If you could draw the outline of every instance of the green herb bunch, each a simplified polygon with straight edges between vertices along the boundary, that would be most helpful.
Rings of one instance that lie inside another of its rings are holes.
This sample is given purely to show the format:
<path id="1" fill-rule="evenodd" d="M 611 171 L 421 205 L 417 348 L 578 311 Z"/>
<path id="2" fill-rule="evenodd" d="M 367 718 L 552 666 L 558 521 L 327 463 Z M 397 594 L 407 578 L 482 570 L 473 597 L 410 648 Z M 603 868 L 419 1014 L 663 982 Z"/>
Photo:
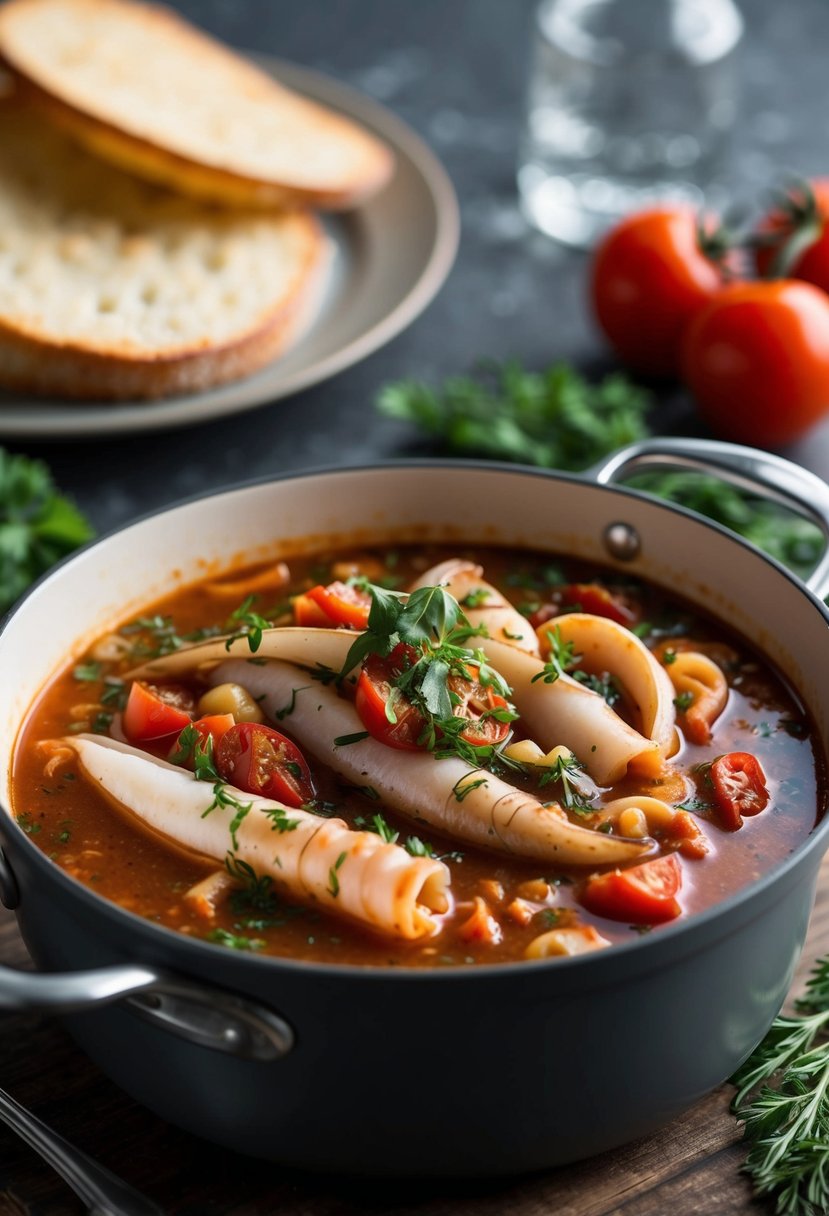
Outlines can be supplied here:
<path id="1" fill-rule="evenodd" d="M 738 1090 L 731 1108 L 745 1126 L 744 1138 L 750 1146 L 745 1166 L 757 1194 L 774 1196 L 777 1216 L 824 1216 L 829 1210 L 829 955 L 817 960 L 803 996 L 795 1003 L 796 1014 L 778 1016 L 764 1039 L 732 1079 Z"/>
<path id="2" fill-rule="evenodd" d="M 592 385 L 568 365 L 559 363 L 540 373 L 526 371 L 514 360 L 503 365 L 487 364 L 480 375 L 448 378 L 440 390 L 415 381 L 392 382 L 380 391 L 376 406 L 382 414 L 411 423 L 446 448 L 459 453 L 570 471 L 582 471 L 624 445 L 649 437 L 647 393 L 620 373 Z M 684 472 L 647 472 L 630 479 L 630 485 L 692 509 L 728 527 L 803 575 L 815 567 L 824 546 L 821 532 L 814 524 L 772 503 L 751 498 L 713 476 Z"/>
<path id="3" fill-rule="evenodd" d="M 91 538 L 94 529 L 70 501 L 58 493 L 46 464 L 20 455 L 13 455 L 0 447 L 0 611 L 6 611 L 29 585 L 58 561 Z"/>
<path id="4" fill-rule="evenodd" d="M 571 367 L 561 362 L 538 374 L 525 371 L 516 360 L 502 365 L 484 363 L 480 377 L 452 377 L 439 392 L 420 382 L 405 381 L 388 385 L 379 394 L 377 405 L 382 414 L 413 423 L 449 447 L 461 452 L 473 452 L 494 458 L 568 470 L 580 470 L 618 448 L 648 435 L 644 419 L 650 396 L 622 375 L 611 375 L 597 385 L 590 384 Z"/>

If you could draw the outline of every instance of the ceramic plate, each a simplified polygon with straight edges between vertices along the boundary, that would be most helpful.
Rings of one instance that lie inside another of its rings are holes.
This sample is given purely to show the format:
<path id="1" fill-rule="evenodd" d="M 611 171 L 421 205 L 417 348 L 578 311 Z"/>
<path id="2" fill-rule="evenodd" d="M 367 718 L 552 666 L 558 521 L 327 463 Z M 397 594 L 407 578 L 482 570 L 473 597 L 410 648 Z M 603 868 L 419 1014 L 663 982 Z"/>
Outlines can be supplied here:
<path id="1" fill-rule="evenodd" d="M 0 394 L 0 436 L 26 435 L 46 437 L 97 436 L 191 424 L 261 406 L 323 381 L 359 361 L 393 338 L 422 312 L 445 280 L 456 254 L 459 231 L 458 205 L 451 183 L 439 162 L 413 131 L 383 107 L 342 84 L 307 69 L 260 57 L 259 62 L 288 86 L 363 123 L 391 146 L 397 160 L 393 180 L 380 194 L 352 212 L 323 218 L 333 251 L 321 303 L 308 330 L 291 350 L 254 376 L 209 391 L 152 402 L 91 403 Z"/>

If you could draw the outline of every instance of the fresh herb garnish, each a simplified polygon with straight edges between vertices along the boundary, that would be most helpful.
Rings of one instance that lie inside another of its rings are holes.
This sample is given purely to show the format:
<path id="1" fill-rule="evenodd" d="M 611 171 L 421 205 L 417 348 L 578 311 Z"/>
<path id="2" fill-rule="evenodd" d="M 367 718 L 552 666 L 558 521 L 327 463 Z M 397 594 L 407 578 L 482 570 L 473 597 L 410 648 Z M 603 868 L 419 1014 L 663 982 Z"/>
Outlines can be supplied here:
<path id="1" fill-rule="evenodd" d="M 215 928 L 206 935 L 206 940 L 219 944 L 228 948 L 254 952 L 263 949 L 267 944 L 265 940 L 232 933 L 222 928 Z"/>
<path id="2" fill-rule="evenodd" d="M 264 630 L 271 628 L 271 622 L 251 609 L 257 596 L 249 595 L 235 611 L 230 615 L 228 623 L 229 629 L 239 624 L 240 628 L 230 635 L 225 642 L 225 648 L 229 651 L 233 642 L 243 638 L 247 639 L 250 651 L 255 653 L 260 647 Z"/>
<path id="3" fill-rule="evenodd" d="M 329 870 L 329 886 L 328 890 L 333 898 L 338 897 L 340 890 L 340 885 L 338 876 L 338 872 L 348 857 L 346 852 L 342 852 L 338 857 L 335 863 Z"/>
<path id="4" fill-rule="evenodd" d="M 829 955 L 817 960 L 803 996 L 795 1002 L 795 1015 L 778 1015 L 767 1035 L 731 1080 L 737 1089 L 731 1110 L 744 1125 L 744 1140 L 749 1146 L 745 1169 L 752 1179 L 757 1194 L 775 1196 L 777 1216 L 816 1216 L 829 1210 L 829 1033 Z"/>
<path id="5" fill-rule="evenodd" d="M 57 492 L 50 471 L 44 463 L 19 455 L 13 455 L 0 447 L 0 612 L 8 609 L 30 584 L 62 558 L 94 536 L 91 525 L 71 502 Z"/>
<path id="6" fill-rule="evenodd" d="M 234 852 L 238 850 L 238 844 L 237 833 L 244 819 L 253 807 L 253 803 L 244 803 L 228 792 L 230 788 L 220 780 L 216 780 L 213 786 L 213 802 L 201 813 L 203 819 L 214 810 L 220 808 L 233 809 L 235 813 L 229 825 L 229 831 Z"/>
<path id="7" fill-rule="evenodd" d="M 460 698 L 450 683 L 454 678 L 466 682 L 473 678 L 505 700 L 512 692 L 499 674 L 489 665 L 482 650 L 467 647 L 469 639 L 482 633 L 482 627 L 470 625 L 457 600 L 442 587 L 421 587 L 407 597 L 371 585 L 371 603 L 367 628 L 352 644 L 340 674 L 341 680 L 370 654 L 386 657 L 399 646 L 409 647 L 408 659 L 391 682 L 391 692 L 386 701 L 386 716 L 392 724 L 396 721 L 396 705 L 403 699 L 415 707 L 425 721 L 419 742 L 437 756 L 458 755 L 477 768 L 493 754 L 494 746 L 479 746 L 463 737 L 473 721 L 456 713 Z M 483 713 L 501 722 L 510 722 L 517 716 L 510 706 L 494 706 Z"/>
<path id="8" fill-rule="evenodd" d="M 180 733 L 168 759 L 173 763 L 185 766 L 192 766 L 196 779 L 216 782 L 220 781 L 220 775 L 215 765 L 213 753 L 213 737 L 209 732 L 203 736 L 193 724 L 187 724 Z"/>
<path id="9" fill-rule="evenodd" d="M 672 701 L 679 712 L 685 712 L 690 708 L 694 701 L 694 693 L 688 690 L 678 694 Z"/>
<path id="10" fill-rule="evenodd" d="M 296 705 L 296 701 L 298 692 L 306 690 L 309 686 L 304 686 L 292 689 L 290 701 L 274 714 L 276 720 L 281 721 L 286 717 L 290 715 L 294 712 Z"/>
<path id="11" fill-rule="evenodd" d="M 576 661 L 574 643 L 562 641 L 560 627 L 556 626 L 545 633 L 549 644 L 549 655 L 541 671 L 532 677 L 531 684 L 540 680 L 549 684 L 556 682 Z"/>
<path id="12" fill-rule="evenodd" d="M 102 671 L 102 664 L 97 661 L 89 661 L 75 666 L 73 670 L 73 675 L 74 679 L 80 682 L 96 682 L 101 679 Z"/>
<path id="13" fill-rule="evenodd" d="M 369 731 L 361 731 L 350 734 L 336 737 L 333 741 L 334 747 L 340 747 L 352 745 L 369 737 Z"/>
<path id="14" fill-rule="evenodd" d="M 225 855 L 225 867 L 229 875 L 241 884 L 243 889 L 231 892 L 230 905 L 235 914 L 251 908 L 268 913 L 274 910 L 278 902 L 273 889 L 273 882 L 269 875 L 258 876 L 252 866 L 241 858 L 235 857 L 231 852 Z"/>
<path id="15" fill-rule="evenodd" d="M 572 678 L 586 687 L 602 696 L 609 706 L 613 706 L 618 703 L 621 698 L 621 692 L 615 679 L 609 672 L 604 672 L 600 675 L 591 674 L 577 668 L 569 672 Z"/>

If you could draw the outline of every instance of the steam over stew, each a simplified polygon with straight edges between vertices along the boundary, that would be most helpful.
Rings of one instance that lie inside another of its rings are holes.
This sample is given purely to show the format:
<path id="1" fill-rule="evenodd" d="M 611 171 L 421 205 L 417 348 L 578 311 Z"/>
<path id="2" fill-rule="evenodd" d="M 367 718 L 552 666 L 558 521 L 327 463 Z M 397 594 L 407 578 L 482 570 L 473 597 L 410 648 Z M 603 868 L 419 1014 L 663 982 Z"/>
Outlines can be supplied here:
<path id="1" fill-rule="evenodd" d="M 606 948 L 712 905 L 774 866 L 808 834 L 822 809 L 822 776 L 802 707 L 780 676 L 738 637 L 651 587 L 579 563 L 485 549 L 453 551 L 432 547 L 389 552 L 357 552 L 238 570 L 173 594 L 103 638 L 48 687 L 28 717 L 15 754 L 14 811 L 23 829 L 57 864 L 97 892 L 144 917 L 227 948 L 328 962 L 429 966 L 561 957 Z"/>

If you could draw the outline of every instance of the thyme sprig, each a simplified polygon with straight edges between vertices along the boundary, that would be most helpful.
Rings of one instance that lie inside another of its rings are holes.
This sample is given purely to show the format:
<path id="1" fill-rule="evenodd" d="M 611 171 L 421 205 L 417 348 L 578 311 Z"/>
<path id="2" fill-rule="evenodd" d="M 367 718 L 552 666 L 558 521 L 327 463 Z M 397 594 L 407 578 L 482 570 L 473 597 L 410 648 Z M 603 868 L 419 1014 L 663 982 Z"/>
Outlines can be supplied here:
<path id="1" fill-rule="evenodd" d="M 819 1216 L 829 1210 L 829 955 L 817 960 L 803 995 L 795 1004 L 796 1014 L 778 1016 L 764 1039 L 731 1080 L 738 1088 L 731 1109 L 744 1126 L 744 1139 L 750 1146 L 744 1169 L 750 1176 L 757 1194 L 774 1196 L 777 1216 Z"/>

